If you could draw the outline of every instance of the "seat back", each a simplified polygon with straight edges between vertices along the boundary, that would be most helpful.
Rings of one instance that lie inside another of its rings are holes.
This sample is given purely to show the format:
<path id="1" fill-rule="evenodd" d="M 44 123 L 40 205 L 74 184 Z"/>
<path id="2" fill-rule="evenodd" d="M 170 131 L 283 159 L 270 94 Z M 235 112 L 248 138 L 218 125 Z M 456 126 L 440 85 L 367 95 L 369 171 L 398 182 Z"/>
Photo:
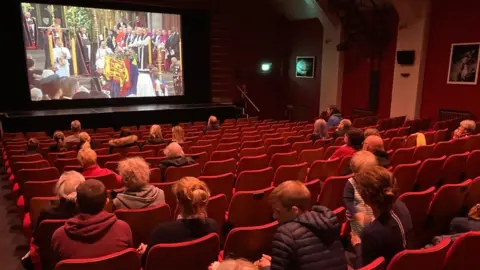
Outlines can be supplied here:
<path id="1" fill-rule="evenodd" d="M 388 145 L 386 147 L 387 150 L 392 150 L 394 151 L 400 148 L 405 147 L 406 137 L 396 137 L 392 138 Z"/>
<path id="2" fill-rule="evenodd" d="M 274 172 L 271 166 L 266 168 L 257 170 L 247 170 L 243 171 L 238 175 L 235 187 L 235 192 L 242 191 L 253 191 L 265 189 L 271 186 L 272 181 L 274 176 Z"/>
<path id="3" fill-rule="evenodd" d="M 77 158 L 58 158 L 55 162 L 55 166 L 61 174 L 62 173 L 64 172 L 64 167 L 67 166 L 81 166 L 81 165 Z"/>
<path id="4" fill-rule="evenodd" d="M 412 162 L 421 161 L 423 161 L 433 156 L 433 153 L 434 145 L 423 145 L 425 146 L 420 146 L 416 147 L 416 148 L 413 155 Z"/>
<path id="5" fill-rule="evenodd" d="M 297 153 L 301 153 L 303 150 L 308 149 L 312 149 L 313 147 L 313 142 L 311 140 L 307 140 L 309 141 L 296 142 L 292 144 L 291 151 L 296 151 Z"/>
<path id="6" fill-rule="evenodd" d="M 165 204 L 161 204 L 150 207 L 141 209 L 119 209 L 114 212 L 118 219 L 125 221 L 129 225 L 132 232 L 133 240 L 134 247 L 138 247 L 142 243 L 148 243 L 151 233 L 160 223 L 165 222 L 171 221 L 171 214 L 169 205 Z"/>
<path id="7" fill-rule="evenodd" d="M 116 176 L 114 173 L 110 173 L 100 176 L 85 177 L 85 179 L 95 179 L 101 181 L 104 185 L 107 190 L 110 190 L 120 188 L 119 183 L 117 183 Z"/>
<path id="8" fill-rule="evenodd" d="M 437 143 L 436 143 L 434 147 L 432 157 L 435 157 L 448 156 L 456 152 L 454 143 L 452 142 L 454 141 L 441 141 Z"/>
<path id="9" fill-rule="evenodd" d="M 30 206 L 29 208 L 30 218 L 32 226 L 36 226 L 38 218 L 41 212 L 44 210 L 50 209 L 53 205 L 58 204 L 59 198 L 56 196 L 53 196 L 49 197 L 34 197 L 30 199 Z"/>
<path id="10" fill-rule="evenodd" d="M 211 196 L 214 196 L 220 194 L 225 194 L 226 197 L 228 201 L 230 201 L 232 194 L 232 187 L 234 186 L 234 182 L 235 178 L 233 173 L 226 173 L 226 174 L 211 176 L 200 176 L 199 179 L 207 184 L 208 187 L 210 192 Z"/>
<path id="11" fill-rule="evenodd" d="M 267 156 L 271 158 L 274 154 L 281 153 L 287 153 L 290 151 L 291 145 L 287 143 L 285 144 L 272 145 L 267 148 Z"/>
<path id="12" fill-rule="evenodd" d="M 191 241 L 169 244 L 158 244 L 152 247 L 147 255 L 145 270 L 168 269 L 204 270 L 209 268 L 210 264 L 217 260 L 217 256 L 219 251 L 220 242 L 217 234 L 213 233 Z"/>
<path id="13" fill-rule="evenodd" d="M 240 137 L 222 137 L 219 142 L 219 146 L 221 144 L 226 144 L 240 142 Z M 217 147 L 218 149 L 218 146 Z"/>
<path id="14" fill-rule="evenodd" d="M 54 232 L 59 228 L 65 224 L 66 220 L 43 220 L 40 224 L 36 229 L 35 236 L 35 241 L 39 248 L 39 253 L 41 261 L 42 269 L 53 269 L 55 265 L 55 258 L 51 246 L 51 238 Z"/>
<path id="15" fill-rule="evenodd" d="M 466 179 L 473 179 L 479 176 L 480 176 L 480 165 L 479 167 L 480 161 L 480 150 L 473 150 L 469 155 L 467 159 L 466 168 Z"/>
<path id="16" fill-rule="evenodd" d="M 11 164 L 12 174 L 16 175 L 17 174 L 19 170 L 26 169 L 41 169 L 50 167 L 50 164 L 45 160 L 39 160 L 37 161 L 32 161 L 18 162 Z"/>
<path id="17" fill-rule="evenodd" d="M 271 167 L 276 171 L 276 169 L 283 165 L 292 165 L 296 164 L 297 156 L 297 152 L 293 151 L 295 152 L 283 153 L 277 153 L 272 156 L 271 157 L 269 165 Z"/>
<path id="18" fill-rule="evenodd" d="M 316 149 L 321 148 L 325 148 L 325 149 L 332 144 L 333 140 L 331 137 L 330 139 L 316 140 L 314 143 L 314 147 L 312 148 Z"/>
<path id="19" fill-rule="evenodd" d="M 197 163 L 195 164 L 179 167 L 168 167 L 165 174 L 165 182 L 172 182 L 177 181 L 184 177 L 189 176 L 196 177 L 198 178 L 201 174 L 201 166 Z"/>
<path id="20" fill-rule="evenodd" d="M 191 154 L 187 154 L 184 156 L 188 156 L 195 160 L 194 161 L 200 165 L 200 168 L 203 168 L 209 159 L 209 154 L 206 152 L 202 152 L 200 153 Z"/>
<path id="21" fill-rule="evenodd" d="M 464 208 L 469 209 L 470 209 L 475 205 L 480 202 L 480 177 L 477 177 L 477 178 L 473 180 L 467 192 L 464 202 Z"/>
<path id="22" fill-rule="evenodd" d="M 307 162 L 310 167 L 312 165 L 314 161 L 321 160 L 323 159 L 325 151 L 324 148 L 316 148 L 314 149 L 306 149 L 300 152 L 297 163 L 298 162 L 299 163 Z"/>
<path id="23" fill-rule="evenodd" d="M 168 204 L 171 210 L 172 218 L 174 213 L 174 212 L 177 207 L 177 200 L 175 194 L 174 194 L 172 189 L 175 182 L 166 182 L 162 183 L 152 183 L 153 186 L 157 187 L 162 190 L 163 190 L 165 196 L 165 200 L 166 204 Z"/>
<path id="24" fill-rule="evenodd" d="M 265 146 L 265 148 L 268 148 L 264 145 L 264 141 L 260 139 L 256 140 L 245 140 L 243 137 L 242 142 L 240 148 L 240 149 L 249 148 L 255 148 L 263 146 Z"/>
<path id="25" fill-rule="evenodd" d="M 455 184 L 459 183 L 462 179 L 465 173 L 466 169 L 466 163 L 469 153 L 467 152 L 462 154 L 454 154 L 448 157 L 445 161 L 442 170 L 442 184 Z"/>
<path id="26" fill-rule="evenodd" d="M 137 151 L 127 152 L 126 155 L 126 157 L 140 157 L 145 158 L 149 157 L 153 157 L 157 154 L 152 150 L 147 150 L 139 152 Z"/>
<path id="27" fill-rule="evenodd" d="M 421 161 L 416 161 L 418 162 L 407 164 L 401 164 L 396 167 L 393 172 L 394 177 L 396 180 L 396 185 L 397 191 L 399 195 L 404 194 L 402 193 L 413 191 L 415 184 L 417 173 L 421 165 Z"/>
<path id="28" fill-rule="evenodd" d="M 444 261 L 443 270 L 475 269 L 478 268 L 478 248 L 480 245 L 480 232 L 473 232 L 473 231 L 464 234 L 457 239 L 450 248 L 446 256 Z"/>
<path id="29" fill-rule="evenodd" d="M 232 150 L 237 151 L 240 145 L 241 144 L 237 141 L 238 142 L 226 143 L 222 143 L 218 144 L 216 150 L 219 151 L 223 151 Z"/>
<path id="30" fill-rule="evenodd" d="M 378 258 L 367 265 L 356 270 L 384 270 L 385 268 L 385 259 L 382 257 L 380 257 Z"/>
<path id="31" fill-rule="evenodd" d="M 232 158 L 230 158 L 230 159 L 218 161 L 210 161 L 205 164 L 202 175 L 206 176 L 210 176 L 219 175 L 230 173 L 235 173 L 236 169 L 236 160 Z"/>
<path id="32" fill-rule="evenodd" d="M 294 136 L 290 136 L 285 138 L 285 143 L 293 144 L 299 142 L 304 142 L 305 136 L 301 135 L 296 135 Z"/>
<path id="33" fill-rule="evenodd" d="M 245 148 L 241 149 L 240 153 L 239 154 L 239 158 L 245 157 L 248 156 L 257 156 L 261 155 L 266 154 L 266 148 L 263 146 L 255 148 Z"/>
<path id="34" fill-rule="evenodd" d="M 411 147 L 409 148 L 402 148 L 395 150 L 392 156 L 391 157 L 390 162 L 391 166 L 395 167 L 398 165 L 403 164 L 407 164 L 412 162 L 413 155 L 415 151 L 416 147 Z"/>
<path id="35" fill-rule="evenodd" d="M 414 250 L 405 250 L 398 253 L 394 256 L 388 266 L 387 270 L 421 269 L 438 270 L 442 270 L 443 263 L 451 242 L 450 238 L 445 238 L 439 243 L 435 246 L 424 249 Z"/>
<path id="36" fill-rule="evenodd" d="M 411 147 L 415 147 L 417 144 L 417 134 L 412 134 L 408 136 L 405 143 L 405 147 L 409 148 Z"/>
<path id="37" fill-rule="evenodd" d="M 354 175 L 348 175 L 346 176 L 332 176 L 327 178 L 323 184 L 318 198 L 318 204 L 325 206 L 330 209 L 335 209 L 343 205 L 343 193 L 345 185 L 349 178 Z"/>
<path id="38" fill-rule="evenodd" d="M 228 202 L 227 197 L 223 194 L 218 194 L 210 197 L 208 202 L 207 213 L 208 217 L 214 219 L 217 223 L 217 232 L 221 234 L 223 227 L 225 223 L 225 216 L 228 209 Z"/>
<path id="39" fill-rule="evenodd" d="M 430 205 L 428 213 L 427 226 L 434 232 L 439 234 L 446 233 L 448 230 L 451 220 L 459 214 L 469 187 L 472 181 L 470 179 L 459 184 L 449 184 L 442 186 L 434 196 Z"/>
<path id="40" fill-rule="evenodd" d="M 29 181 L 44 181 L 57 179 L 61 176 L 60 175 L 58 171 L 57 168 L 53 167 L 47 167 L 49 168 L 35 169 L 23 169 L 18 172 L 16 178 L 18 184 L 21 191 L 23 191 L 23 187 L 26 182 Z"/>
<path id="41" fill-rule="evenodd" d="M 24 201 L 25 210 L 28 211 L 30 208 L 30 203 L 32 198 L 37 197 L 52 197 L 56 195 L 54 191 L 55 187 L 55 186 L 58 181 L 56 178 L 55 180 L 39 181 L 27 181 L 24 185 L 23 191 Z"/>
<path id="42" fill-rule="evenodd" d="M 214 146 L 210 144 L 211 145 L 205 145 L 197 146 L 197 145 L 190 147 L 189 152 L 187 153 L 191 154 L 195 154 L 199 153 L 206 152 L 208 157 L 210 157 L 212 152 L 213 152 L 214 148 Z"/>
<path id="43" fill-rule="evenodd" d="M 123 157 L 121 154 L 117 153 L 113 154 L 105 155 L 97 155 L 97 163 L 100 167 L 104 167 L 105 163 L 109 161 L 120 161 L 124 158 Z"/>
<path id="44" fill-rule="evenodd" d="M 442 174 L 442 168 L 444 163 L 446 159 L 446 156 L 443 156 L 439 158 L 431 158 L 427 159 L 423 162 L 418 170 L 414 189 L 420 191 L 428 189 L 429 187 L 436 186 L 440 179 Z"/>
<path id="45" fill-rule="evenodd" d="M 334 158 L 336 159 L 328 160 L 318 160 L 314 162 L 313 163 L 310 168 L 310 170 L 308 174 L 307 179 L 309 181 L 316 179 L 318 179 L 323 182 L 325 180 L 329 177 L 332 176 L 338 175 L 338 170 L 341 160 L 340 158 Z"/>
<path id="46" fill-rule="evenodd" d="M 141 268 L 140 259 L 137 252 L 135 248 L 130 248 L 125 250 L 101 257 L 84 259 L 72 259 L 64 260 L 60 262 L 56 265 L 55 270 L 82 270 L 86 269 L 91 270 L 117 269 L 126 270 L 138 270 Z"/>
<path id="47" fill-rule="evenodd" d="M 444 129 L 440 130 L 437 130 L 434 134 L 433 139 L 433 143 L 438 143 L 438 142 L 447 140 L 448 133 L 448 129 Z"/>
<path id="48" fill-rule="evenodd" d="M 280 145 L 284 144 L 284 138 L 279 135 L 278 137 L 268 138 L 265 137 L 268 134 L 264 135 L 264 145 L 267 149 L 271 146 L 274 145 Z"/>
<path id="49" fill-rule="evenodd" d="M 228 234 L 225 242 L 224 253 L 223 252 L 224 259 L 231 258 L 244 258 L 250 261 L 255 261 L 262 257 L 262 254 L 269 254 L 271 251 L 271 247 L 274 233 L 276 232 L 278 225 L 278 221 L 276 221 L 271 223 L 259 226 L 235 228 Z"/>
<path id="50" fill-rule="evenodd" d="M 49 163 L 51 166 L 55 166 L 55 161 L 59 158 L 76 158 L 77 156 L 77 152 L 73 151 L 68 151 L 68 152 L 50 153 L 48 153 L 47 159 Z"/>
<path id="51" fill-rule="evenodd" d="M 256 226 L 263 225 L 272 222 L 273 211 L 268 202 L 268 198 L 274 187 L 270 187 L 266 189 L 255 191 L 246 191 L 236 192 L 233 196 L 229 206 L 228 215 L 228 221 L 233 227 Z M 245 209 L 255 209 L 255 211 L 245 211 Z"/>
<path id="52" fill-rule="evenodd" d="M 402 194 L 398 199 L 404 203 L 408 209 L 412 220 L 413 228 L 423 228 L 426 220 L 429 207 L 434 195 L 435 188 L 432 187 L 424 191 L 416 192 L 407 192 Z"/>
<path id="53" fill-rule="evenodd" d="M 295 180 L 299 181 L 304 182 L 308 172 L 308 163 L 304 162 L 300 164 L 290 165 L 283 165 L 277 168 L 274 175 L 273 182 L 273 186 L 277 186 L 286 181 L 291 180 Z"/>
<path id="54" fill-rule="evenodd" d="M 324 158 L 322 159 L 328 160 L 339 147 L 340 149 L 340 146 L 329 146 L 326 150 L 324 156 Z"/>
<path id="55" fill-rule="evenodd" d="M 236 160 L 238 160 L 238 152 L 236 148 L 235 149 L 227 150 L 218 150 L 213 152 L 211 156 L 210 161 L 218 161 L 227 160 L 232 158 Z"/>
<path id="56" fill-rule="evenodd" d="M 350 166 L 350 162 L 352 158 L 352 156 L 346 156 L 342 157 L 338 168 L 338 172 L 339 174 L 343 174 L 347 172 L 349 170 Z"/>
<path id="57" fill-rule="evenodd" d="M 237 174 L 240 174 L 242 171 L 247 170 L 255 170 L 262 169 L 267 167 L 269 162 L 269 158 L 267 155 L 263 154 L 264 155 L 254 156 L 249 156 L 243 157 L 239 160 L 237 168 Z"/>

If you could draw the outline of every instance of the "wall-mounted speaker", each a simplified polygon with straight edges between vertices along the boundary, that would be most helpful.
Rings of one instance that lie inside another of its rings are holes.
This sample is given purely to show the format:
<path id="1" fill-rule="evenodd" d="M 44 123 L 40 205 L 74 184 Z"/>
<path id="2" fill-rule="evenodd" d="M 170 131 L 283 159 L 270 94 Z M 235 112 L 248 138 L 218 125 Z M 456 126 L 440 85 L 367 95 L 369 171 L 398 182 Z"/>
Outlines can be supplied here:
<path id="1" fill-rule="evenodd" d="M 415 51 L 413 50 L 404 50 L 400 51 L 397 51 L 397 63 L 401 65 L 413 65 L 415 62 Z"/>

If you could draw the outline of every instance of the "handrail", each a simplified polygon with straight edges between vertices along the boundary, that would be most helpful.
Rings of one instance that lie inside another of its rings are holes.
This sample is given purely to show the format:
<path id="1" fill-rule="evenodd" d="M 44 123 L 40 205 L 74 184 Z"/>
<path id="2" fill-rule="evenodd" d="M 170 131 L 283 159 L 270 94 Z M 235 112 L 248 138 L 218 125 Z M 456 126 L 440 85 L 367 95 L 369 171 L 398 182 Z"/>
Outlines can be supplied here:
<path id="1" fill-rule="evenodd" d="M 260 112 L 260 110 L 255 104 L 248 96 L 244 90 L 238 85 L 236 85 L 237 89 L 237 90 L 241 92 L 243 97 L 245 97 L 245 99 L 249 101 L 252 106 L 258 111 L 256 112 Z"/>

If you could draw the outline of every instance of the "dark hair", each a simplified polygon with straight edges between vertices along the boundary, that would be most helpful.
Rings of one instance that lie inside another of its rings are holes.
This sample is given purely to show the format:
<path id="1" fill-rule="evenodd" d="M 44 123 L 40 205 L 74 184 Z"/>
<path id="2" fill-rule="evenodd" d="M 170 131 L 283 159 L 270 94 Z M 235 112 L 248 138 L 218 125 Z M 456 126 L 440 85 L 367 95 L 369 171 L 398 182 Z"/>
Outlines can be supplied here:
<path id="1" fill-rule="evenodd" d="M 101 181 L 94 179 L 89 179 L 79 185 L 76 190 L 77 192 L 77 202 L 80 213 L 92 214 L 93 215 L 100 213 L 104 208 L 106 202 L 107 196 L 106 190 L 104 185 Z"/>
<path id="2" fill-rule="evenodd" d="M 355 149 L 355 150 L 359 150 L 362 148 L 364 139 L 364 134 L 362 130 L 354 128 L 355 129 L 349 129 L 346 134 L 347 138 L 348 136 L 347 145 L 349 146 Z"/>
<path id="3" fill-rule="evenodd" d="M 59 91 L 60 87 L 60 80 L 56 79 L 49 82 L 45 83 L 42 84 L 41 89 L 44 94 L 49 96 L 51 100 Z"/>
<path id="4" fill-rule="evenodd" d="M 39 142 L 38 139 L 34 138 L 30 138 L 28 141 L 27 145 L 27 149 L 31 151 L 36 150 L 37 150 L 39 146 Z"/>
<path id="5" fill-rule="evenodd" d="M 72 99 L 90 99 L 91 97 L 89 93 L 85 92 L 78 92 L 73 95 Z"/>
<path id="6" fill-rule="evenodd" d="M 53 139 L 56 141 L 59 151 L 62 152 L 67 150 L 66 148 L 65 137 L 64 133 L 60 131 L 55 131 L 53 135 Z"/>
<path id="7" fill-rule="evenodd" d="M 133 133 L 130 129 L 126 128 L 124 130 L 123 128 L 120 132 L 119 136 L 120 138 L 127 137 L 133 135 Z"/>
<path id="8" fill-rule="evenodd" d="M 98 99 L 106 99 L 111 98 L 108 95 L 102 92 L 98 91 L 91 91 L 90 94 L 91 98 Z"/>
<path id="9" fill-rule="evenodd" d="M 35 64 L 35 62 L 32 58 L 28 58 L 27 61 L 27 67 L 28 69 L 32 68 Z"/>
<path id="10" fill-rule="evenodd" d="M 74 78 L 69 77 L 61 79 L 60 84 L 61 89 L 62 87 L 63 95 L 71 98 L 74 94 L 75 93 L 75 89 L 77 86 L 78 81 Z"/>
<path id="11" fill-rule="evenodd" d="M 332 105 L 328 107 L 332 112 L 331 114 L 341 114 L 341 111 L 336 107 L 338 106 Z"/>
<path id="12" fill-rule="evenodd" d="M 366 203 L 377 207 L 381 213 L 385 213 L 391 210 L 396 200 L 397 196 L 396 192 L 394 188 L 395 182 L 393 175 L 389 170 L 379 166 L 372 167 L 369 167 L 361 171 L 355 175 L 355 179 L 358 186 L 359 193 Z"/>

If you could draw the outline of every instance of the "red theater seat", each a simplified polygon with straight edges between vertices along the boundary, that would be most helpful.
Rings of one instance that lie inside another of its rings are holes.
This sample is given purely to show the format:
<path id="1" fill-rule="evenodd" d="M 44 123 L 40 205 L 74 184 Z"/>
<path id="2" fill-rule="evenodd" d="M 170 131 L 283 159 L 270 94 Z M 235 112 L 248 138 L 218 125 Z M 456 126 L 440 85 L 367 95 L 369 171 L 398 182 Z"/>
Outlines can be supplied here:
<path id="1" fill-rule="evenodd" d="M 95 258 L 81 259 L 72 259 L 64 260 L 60 262 L 56 265 L 55 270 L 82 270 L 86 269 L 91 270 L 117 269 L 128 270 L 139 270 L 141 267 L 140 263 L 140 259 L 137 252 L 135 248 L 130 248 L 123 251 L 118 252 L 105 256 Z"/>

